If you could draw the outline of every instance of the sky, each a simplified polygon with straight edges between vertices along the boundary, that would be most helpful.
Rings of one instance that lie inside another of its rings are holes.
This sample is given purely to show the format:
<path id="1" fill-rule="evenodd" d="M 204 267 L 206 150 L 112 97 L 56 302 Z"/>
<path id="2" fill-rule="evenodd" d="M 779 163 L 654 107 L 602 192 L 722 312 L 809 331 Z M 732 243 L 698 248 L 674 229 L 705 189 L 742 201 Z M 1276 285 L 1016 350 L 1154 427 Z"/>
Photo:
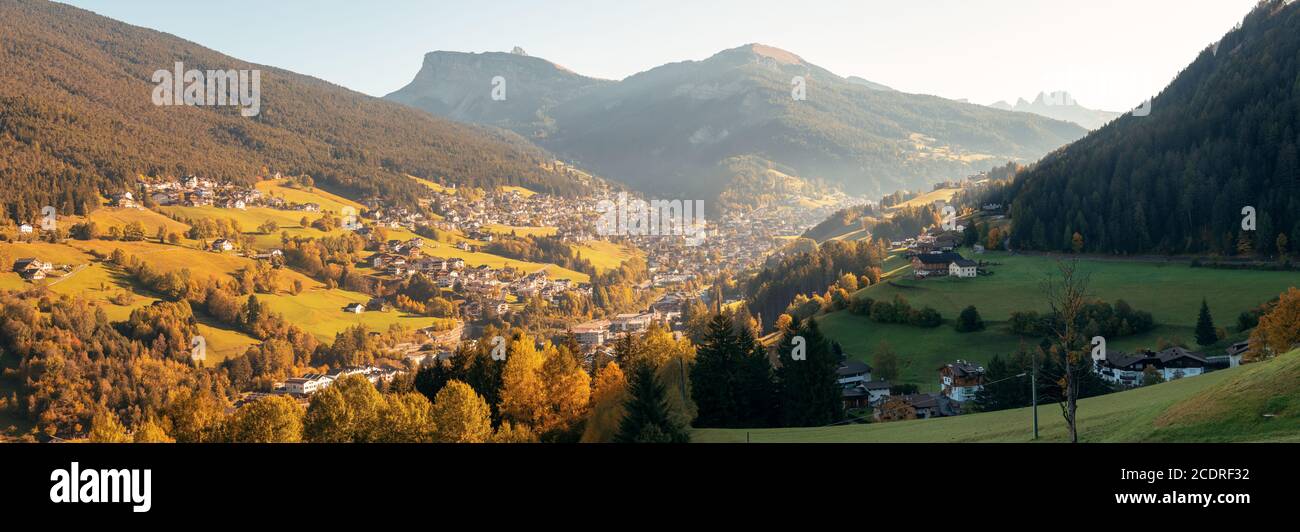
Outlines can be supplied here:
<path id="1" fill-rule="evenodd" d="M 472 52 L 523 50 L 589 76 L 616 80 L 670 62 L 704 59 L 719 51 L 754 42 L 782 48 L 842 76 L 854 75 L 901 90 L 985 104 L 1000 100 L 1030 99 L 1040 91 L 1067 90 L 1081 106 L 1117 111 L 1129 110 L 1160 90 L 1203 49 L 1216 41 L 1243 18 L 1257 0 L 549 0 L 466 0 L 458 1 L 370 0 L 224 0 L 216 3 L 145 0 L 68 0 L 72 4 L 121 21 L 170 33 L 240 59 L 310 75 L 377 97 L 399 89 L 414 77 L 426 52 L 441 50 Z"/>

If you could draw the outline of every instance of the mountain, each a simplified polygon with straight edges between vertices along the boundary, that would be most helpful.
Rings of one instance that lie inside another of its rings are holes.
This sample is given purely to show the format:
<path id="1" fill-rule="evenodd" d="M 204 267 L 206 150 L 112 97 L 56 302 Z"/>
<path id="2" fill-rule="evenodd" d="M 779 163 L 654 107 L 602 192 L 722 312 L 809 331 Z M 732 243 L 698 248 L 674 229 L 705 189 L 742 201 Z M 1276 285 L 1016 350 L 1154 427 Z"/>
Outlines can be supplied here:
<path id="1" fill-rule="evenodd" d="M 582 97 L 594 89 L 614 83 L 582 76 L 543 59 L 527 56 L 520 47 L 511 53 L 487 52 L 482 54 L 439 51 L 426 54 L 421 69 L 414 80 L 405 87 L 386 96 L 390 100 L 425 110 L 437 116 L 500 127 L 543 139 L 554 130 L 554 122 L 546 116 L 554 106 L 563 101 Z M 493 99 L 494 80 L 498 75 L 506 81 L 497 99 Z"/>
<path id="2" fill-rule="evenodd" d="M 1147 116 L 1127 114 L 1032 166 L 1002 189 L 995 189 L 989 201 L 1011 205 L 1013 243 L 1023 249 L 1070 250 L 1074 232 L 1081 234 L 1085 251 L 1112 253 L 1210 253 L 1226 255 L 1257 253 L 1268 255 L 1295 250 L 1300 236 L 1300 83 L 1300 4 L 1274 0 L 1261 3 L 1218 43 L 1205 49 L 1150 103 Z M 1250 212 L 1254 214 L 1254 230 L 1243 227 Z"/>
<path id="3" fill-rule="evenodd" d="M 1031 113 L 1059 120 L 1075 123 L 1089 130 L 1096 130 L 1122 114 L 1115 112 L 1089 109 L 1078 104 L 1068 92 L 1058 91 L 1050 94 L 1042 92 L 1031 102 L 1027 101 L 1022 98 L 1018 99 L 1014 106 L 1004 101 L 994 102 L 989 107 L 1002 110 Z"/>
<path id="4" fill-rule="evenodd" d="M 61 213 L 83 213 L 97 206 L 99 195 L 120 191 L 142 175 L 194 175 L 245 182 L 270 172 L 312 175 L 320 185 L 359 198 L 375 195 L 411 204 L 423 189 L 405 174 L 470 185 L 518 184 L 541 191 L 576 194 L 584 187 L 568 178 L 542 169 L 548 154 L 516 134 L 410 112 L 408 107 L 357 93 L 314 78 L 268 66 L 250 64 L 165 33 L 126 24 L 66 5 L 34 0 L 11 0 L 0 3 L 0 73 L 0 201 L 11 219 L 30 219 L 44 205 L 54 205 Z M 175 62 L 183 62 L 185 69 L 260 70 L 261 113 L 247 118 L 230 106 L 158 106 L 153 103 L 154 71 L 172 69 Z"/>
<path id="5" fill-rule="evenodd" d="M 388 98 L 403 101 L 435 114 L 478 123 L 504 125 L 562 156 L 649 193 L 714 197 L 731 187 L 737 157 L 776 168 L 797 178 L 822 180 L 854 193 L 876 193 L 914 187 L 977 170 L 994 161 L 1033 160 L 1087 133 L 1080 126 L 1024 113 L 1012 113 L 925 95 L 906 94 L 866 80 L 840 77 L 789 52 L 759 43 L 723 51 L 705 60 L 666 64 L 616 82 L 600 82 L 565 72 L 544 61 L 501 54 L 432 54 L 413 82 Z M 490 101 L 485 80 L 502 74 L 510 89 L 528 90 L 540 105 L 524 100 Z M 796 78 L 803 78 L 806 99 L 795 99 Z M 498 72 L 509 68 L 522 70 L 517 81 Z"/>

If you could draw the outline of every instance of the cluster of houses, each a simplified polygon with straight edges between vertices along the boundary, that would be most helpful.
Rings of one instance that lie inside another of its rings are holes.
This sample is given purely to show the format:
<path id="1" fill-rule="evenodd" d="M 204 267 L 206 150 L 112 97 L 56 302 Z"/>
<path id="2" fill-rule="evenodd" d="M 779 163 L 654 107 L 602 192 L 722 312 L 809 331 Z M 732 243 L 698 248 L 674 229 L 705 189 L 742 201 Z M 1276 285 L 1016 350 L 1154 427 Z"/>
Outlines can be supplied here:
<path id="1" fill-rule="evenodd" d="M 871 366 L 860 361 L 850 360 L 842 363 L 837 372 L 845 409 L 859 410 L 871 408 L 875 420 L 913 419 L 958 415 L 962 414 L 962 406 L 973 401 L 986 384 L 985 368 L 975 363 L 959 360 L 939 368 L 940 392 L 892 395 L 890 383 L 871 379 Z M 1178 346 L 1159 351 L 1146 350 L 1135 353 L 1108 351 L 1105 357 L 1094 361 L 1095 371 L 1103 380 L 1119 387 L 1140 387 L 1148 375 L 1154 375 L 1165 381 L 1198 376 L 1217 367 L 1237 367 L 1250 349 L 1248 341 L 1241 341 L 1227 348 L 1222 355 L 1207 356 Z"/>
<path id="2" fill-rule="evenodd" d="M 958 361 L 940 368 L 941 391 L 936 393 L 892 394 L 890 382 L 871 379 L 872 368 L 862 361 L 848 360 L 841 363 L 837 371 L 837 377 L 842 390 L 843 407 L 847 410 L 862 410 L 870 408 L 874 420 L 913 419 L 960 415 L 962 404 L 974 400 L 976 394 L 984 385 L 984 368 L 964 361 Z"/>
<path id="3" fill-rule="evenodd" d="M 468 268 L 464 259 L 439 257 L 424 254 L 424 240 L 417 237 L 406 241 L 394 240 L 381 244 L 380 249 L 367 260 L 372 268 L 395 279 L 403 279 L 418 274 L 426 275 L 441 288 L 453 289 L 468 301 L 461 309 L 467 317 L 479 317 L 488 311 L 503 314 L 509 311 L 508 297 L 524 300 L 536 297 L 555 303 L 566 292 L 576 291 L 589 297 L 591 288 L 568 279 L 550 278 L 544 269 L 525 274 L 513 268 L 496 269 L 486 265 Z M 344 309 L 349 312 L 362 312 L 376 309 L 353 304 Z"/>
<path id="4" fill-rule="evenodd" d="M 176 205 L 185 206 L 216 206 L 221 208 L 242 209 L 255 205 L 261 205 L 277 208 L 289 207 L 282 198 L 264 196 L 261 191 L 251 187 L 240 186 L 230 183 L 219 183 L 211 179 L 190 176 L 181 180 L 146 182 L 142 184 L 145 193 L 154 204 L 162 206 Z M 111 206 L 123 208 L 136 208 L 138 202 L 131 192 L 123 192 L 113 196 Z M 307 210 L 304 206 L 298 210 Z"/>

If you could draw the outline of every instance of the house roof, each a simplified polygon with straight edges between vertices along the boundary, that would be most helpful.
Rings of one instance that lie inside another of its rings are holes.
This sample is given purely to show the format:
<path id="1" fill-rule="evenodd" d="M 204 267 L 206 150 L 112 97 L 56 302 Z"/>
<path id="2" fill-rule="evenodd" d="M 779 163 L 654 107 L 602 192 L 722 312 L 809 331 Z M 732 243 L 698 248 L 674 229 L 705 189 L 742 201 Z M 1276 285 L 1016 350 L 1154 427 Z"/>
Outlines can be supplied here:
<path id="1" fill-rule="evenodd" d="M 872 368 L 864 362 L 857 360 L 849 360 L 842 363 L 837 369 L 837 374 L 841 376 L 848 376 L 857 375 L 870 372 Z"/>
<path id="2" fill-rule="evenodd" d="M 946 364 L 946 368 L 951 368 L 955 376 L 959 377 L 976 376 L 984 374 L 984 368 L 975 364 L 963 361 L 958 361 L 958 362 Z"/>
<path id="3" fill-rule="evenodd" d="M 956 264 L 960 267 L 977 267 L 978 263 L 974 261 L 967 259 L 962 258 L 951 261 Z"/>
<path id="4" fill-rule="evenodd" d="M 952 262 L 965 259 L 960 254 L 948 252 L 942 253 L 932 253 L 916 254 L 915 259 L 926 265 L 941 265 L 946 266 Z"/>
<path id="5" fill-rule="evenodd" d="M 881 381 L 871 381 L 858 385 L 861 387 L 863 387 L 868 390 L 887 390 L 891 388 L 891 384 L 887 381 L 879 380 Z"/>

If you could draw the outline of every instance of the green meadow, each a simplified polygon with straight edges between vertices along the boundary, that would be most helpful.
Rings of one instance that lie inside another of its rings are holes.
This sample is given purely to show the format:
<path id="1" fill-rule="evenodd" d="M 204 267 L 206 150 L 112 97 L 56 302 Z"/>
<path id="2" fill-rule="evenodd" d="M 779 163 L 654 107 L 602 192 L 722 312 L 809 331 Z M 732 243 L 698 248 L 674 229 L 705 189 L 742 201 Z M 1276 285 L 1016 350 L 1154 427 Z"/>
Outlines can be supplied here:
<path id="1" fill-rule="evenodd" d="M 944 278 L 912 280 L 910 267 L 897 255 L 885 263 L 886 281 L 859 291 L 854 297 L 886 301 L 902 295 L 914 308 L 933 307 L 943 315 L 945 324 L 931 329 L 900 325 L 876 323 L 867 318 L 840 311 L 817 318 L 827 336 L 839 342 L 849 356 L 870 361 L 883 341 L 900 357 L 902 364 L 900 381 L 917 384 L 922 390 L 933 390 L 937 385 L 937 369 L 944 363 L 960 359 L 984 363 L 997 354 L 1010 354 L 1024 341 L 1033 346 L 1039 339 L 1023 338 L 1007 332 L 1006 321 L 1013 311 L 1048 311 L 1041 284 L 1056 269 L 1056 258 L 995 252 L 978 255 L 962 250 L 967 257 L 991 263 L 985 268 L 993 273 L 972 279 Z M 1184 262 L 1148 262 L 1101 259 L 1080 259 L 1080 270 L 1089 275 L 1091 296 L 1112 303 L 1122 298 L 1136 309 L 1152 313 L 1157 327 L 1147 333 L 1111 340 L 1111 347 L 1129 350 L 1156 346 L 1161 339 L 1180 339 L 1194 346 L 1194 327 L 1202 297 L 1207 301 L 1216 325 L 1227 329 L 1233 340 L 1237 315 L 1265 302 L 1300 282 L 1300 274 L 1293 272 L 1270 272 L 1194 268 Z M 972 304 L 976 307 L 987 326 L 983 332 L 957 333 L 952 325 L 962 309 Z"/>
<path id="2" fill-rule="evenodd" d="M 1275 359 L 1132 390 L 1081 400 L 1078 408 L 1080 442 L 1300 442 L 1300 349 Z M 693 429 L 691 441 L 705 443 L 899 443 L 928 442 L 1033 442 L 1031 407 L 934 419 L 807 428 L 760 429 Z M 1039 405 L 1040 442 L 1066 442 L 1066 427 L 1057 403 Z"/>

